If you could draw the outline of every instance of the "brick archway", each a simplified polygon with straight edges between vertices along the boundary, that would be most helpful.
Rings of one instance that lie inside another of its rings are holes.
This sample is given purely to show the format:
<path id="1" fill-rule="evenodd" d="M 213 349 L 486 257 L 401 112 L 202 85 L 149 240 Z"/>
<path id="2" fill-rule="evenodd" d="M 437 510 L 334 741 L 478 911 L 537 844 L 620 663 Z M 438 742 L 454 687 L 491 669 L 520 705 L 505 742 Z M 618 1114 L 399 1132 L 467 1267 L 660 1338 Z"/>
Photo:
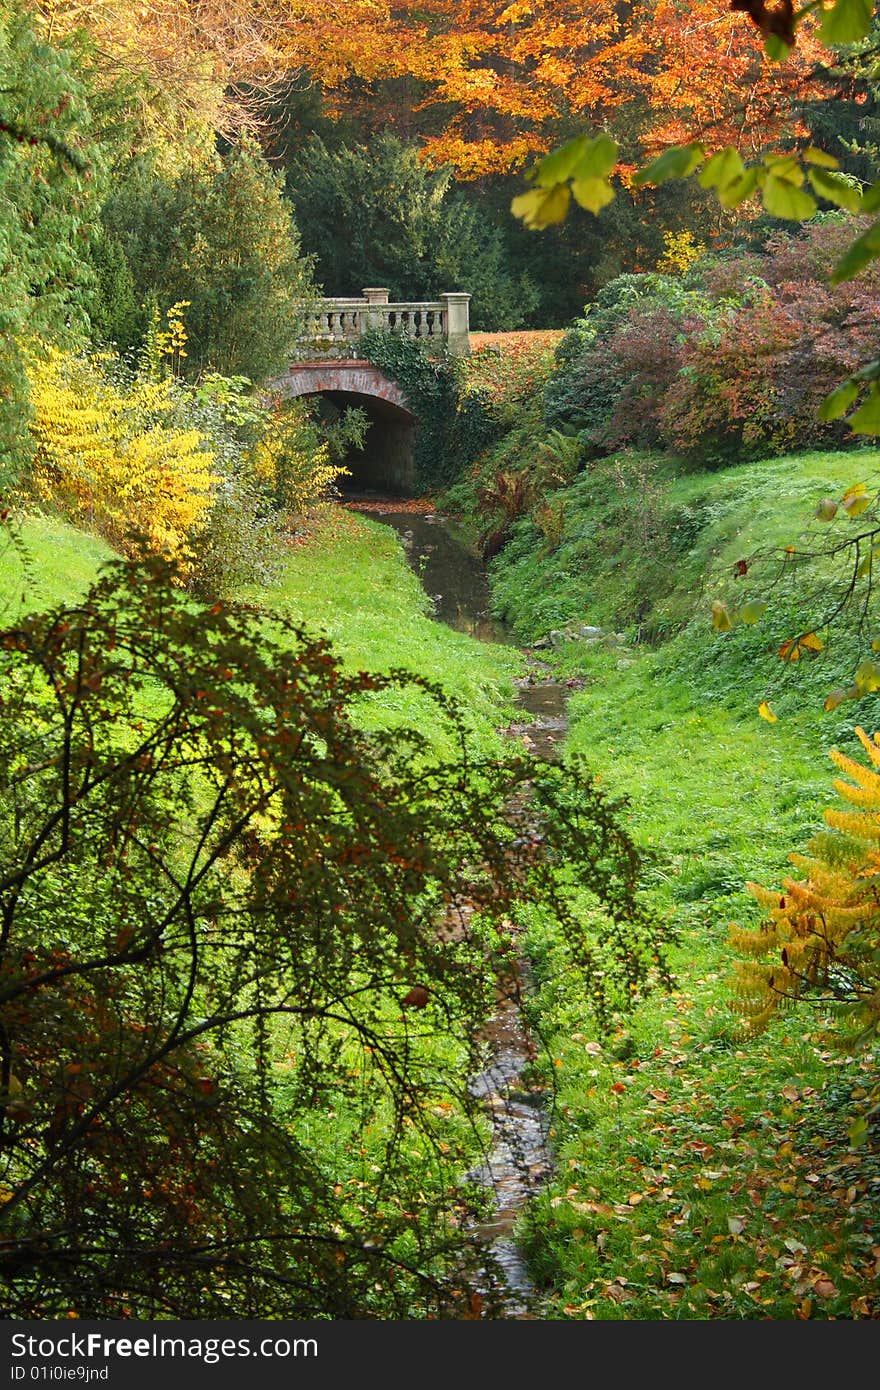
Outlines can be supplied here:
<path id="1" fill-rule="evenodd" d="M 341 408 L 353 405 L 364 409 L 371 421 L 363 451 L 355 453 L 348 460 L 356 487 L 408 494 L 417 492 L 413 447 L 416 419 L 400 386 L 368 361 L 355 359 L 294 362 L 288 370 L 269 385 L 269 390 L 288 398 L 322 395 Z"/>

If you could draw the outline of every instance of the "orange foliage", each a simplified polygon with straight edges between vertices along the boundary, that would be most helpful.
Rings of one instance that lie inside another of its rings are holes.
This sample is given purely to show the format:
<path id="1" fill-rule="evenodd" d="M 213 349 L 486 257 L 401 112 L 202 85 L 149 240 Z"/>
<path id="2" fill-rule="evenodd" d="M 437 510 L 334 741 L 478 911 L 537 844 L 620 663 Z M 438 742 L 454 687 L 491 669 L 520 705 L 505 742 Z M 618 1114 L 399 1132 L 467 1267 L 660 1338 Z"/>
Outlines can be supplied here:
<path id="1" fill-rule="evenodd" d="M 564 329 L 471 334 L 472 355 L 467 361 L 465 370 L 469 389 L 480 392 L 496 402 L 523 401 L 543 387 L 553 363 L 555 349 L 564 335 Z"/>
<path id="2" fill-rule="evenodd" d="M 649 148 L 700 136 L 717 145 L 739 141 L 746 131 L 755 145 L 800 133 L 793 105 L 810 94 L 810 73 L 820 51 L 807 24 L 800 29 L 798 45 L 786 65 L 770 64 L 763 54 L 760 34 L 722 0 L 694 0 L 684 8 L 675 0 L 657 0 L 637 6 L 625 22 L 605 0 L 512 0 L 405 0 L 392 6 L 377 0 L 302 1 L 275 7 L 292 22 L 280 42 L 289 58 L 307 68 L 326 91 L 332 111 L 393 124 L 402 114 L 409 134 L 419 134 L 427 162 L 453 164 L 463 179 L 511 169 L 558 142 L 559 124 L 614 124 L 615 114 L 626 109 L 629 130 L 640 130 Z M 379 78 L 409 78 L 414 111 L 375 103 L 376 92 L 362 88 Z"/>
<path id="3" fill-rule="evenodd" d="M 715 146 L 747 139 L 761 146 L 798 131 L 794 108 L 810 94 L 810 72 L 821 51 L 808 22 L 799 27 L 797 46 L 786 64 L 772 64 L 763 56 L 761 36 L 742 14 L 731 13 L 728 0 L 640 0 L 625 18 L 605 0 L 344 0 L 147 0 L 135 7 L 122 0 L 40 0 L 53 32 L 85 24 L 110 62 L 146 73 L 169 100 L 199 108 L 199 84 L 209 83 L 213 93 L 242 85 L 268 90 L 287 74 L 305 72 L 323 89 L 331 115 L 353 115 L 368 125 L 391 126 L 420 139 L 428 163 L 453 165 L 464 179 L 517 168 L 558 142 L 560 129 L 611 124 L 625 110 L 627 131 L 653 147 L 702 136 Z"/>
<path id="4" fill-rule="evenodd" d="M 702 138 L 710 148 L 732 143 L 757 152 L 782 136 L 804 134 L 795 106 L 818 88 L 810 77 L 816 65 L 826 56 L 817 40 L 815 28 L 806 23 L 798 31 L 798 46 L 785 64 L 771 63 L 763 54 L 761 36 L 738 14 L 731 13 L 727 0 L 692 0 L 684 13 L 676 0 L 658 0 L 645 34 L 656 68 L 647 86 L 654 114 L 646 144 L 653 148 Z"/>

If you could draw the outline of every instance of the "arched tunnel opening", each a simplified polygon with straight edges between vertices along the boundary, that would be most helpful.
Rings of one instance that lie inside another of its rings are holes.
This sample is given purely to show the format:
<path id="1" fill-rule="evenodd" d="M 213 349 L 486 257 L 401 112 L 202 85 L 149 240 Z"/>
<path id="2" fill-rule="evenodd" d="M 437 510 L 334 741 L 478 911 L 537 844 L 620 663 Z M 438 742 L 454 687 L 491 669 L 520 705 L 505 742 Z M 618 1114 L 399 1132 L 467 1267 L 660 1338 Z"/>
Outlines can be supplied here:
<path id="1" fill-rule="evenodd" d="M 320 415 L 330 423 L 339 418 L 347 408 L 359 408 L 367 416 L 368 426 L 362 449 L 350 449 L 344 461 L 350 473 L 337 479 L 338 490 L 348 497 L 376 494 L 386 495 L 413 496 L 417 491 L 414 451 L 415 417 L 403 407 L 378 397 L 345 390 L 323 390 L 317 397 Z"/>

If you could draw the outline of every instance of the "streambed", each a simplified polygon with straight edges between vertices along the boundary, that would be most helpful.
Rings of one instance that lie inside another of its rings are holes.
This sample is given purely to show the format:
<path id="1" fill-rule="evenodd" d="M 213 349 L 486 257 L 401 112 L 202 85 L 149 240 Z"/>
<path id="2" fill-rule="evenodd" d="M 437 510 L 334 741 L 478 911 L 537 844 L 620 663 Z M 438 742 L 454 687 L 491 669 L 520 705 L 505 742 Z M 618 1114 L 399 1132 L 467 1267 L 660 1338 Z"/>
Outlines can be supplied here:
<path id="1" fill-rule="evenodd" d="M 525 1262 L 512 1237 L 513 1227 L 530 1196 L 547 1180 L 552 1162 L 548 1141 L 548 1119 L 543 1091 L 528 1088 L 523 1079 L 535 1052 L 519 1004 L 521 990 L 527 987 L 526 968 L 524 962 L 506 987 L 499 983 L 496 1013 L 482 1034 L 489 1055 L 485 1069 L 469 1079 L 469 1088 L 492 1115 L 492 1145 L 483 1163 L 467 1176 L 493 1189 L 496 1207 L 492 1216 L 475 1227 L 474 1235 L 489 1252 L 506 1285 L 499 1290 L 493 1274 L 486 1270 L 486 1293 L 503 1308 L 502 1317 L 529 1318 L 534 1291 Z M 433 604 L 435 618 L 479 641 L 511 644 L 513 640 L 506 626 L 490 613 L 490 590 L 482 563 L 441 513 L 395 510 L 395 498 L 365 498 L 349 502 L 351 508 L 392 527 L 401 537 L 409 563 L 420 578 Z M 557 757 L 566 733 L 566 685 L 551 678 L 547 665 L 530 654 L 528 672 L 516 681 L 515 704 L 523 714 L 501 732 L 518 741 L 531 756 L 549 761 Z M 452 910 L 461 914 L 462 904 Z"/>

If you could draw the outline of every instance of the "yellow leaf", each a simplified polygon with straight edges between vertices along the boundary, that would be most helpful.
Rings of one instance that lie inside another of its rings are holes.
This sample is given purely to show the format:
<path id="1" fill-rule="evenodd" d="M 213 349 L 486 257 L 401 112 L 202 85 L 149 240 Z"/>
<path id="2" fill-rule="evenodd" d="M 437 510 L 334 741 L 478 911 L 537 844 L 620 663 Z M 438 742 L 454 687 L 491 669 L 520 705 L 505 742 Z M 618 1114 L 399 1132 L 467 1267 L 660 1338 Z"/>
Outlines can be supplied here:
<path id="1" fill-rule="evenodd" d="M 816 652 L 823 650 L 824 644 L 813 631 L 801 639 L 800 645 L 804 648 Z"/>
<path id="2" fill-rule="evenodd" d="M 841 504 L 848 515 L 852 518 L 859 516 L 871 506 L 871 500 L 869 497 L 862 495 L 857 495 L 848 500 L 844 498 Z"/>
<path id="3" fill-rule="evenodd" d="M 537 188 L 512 199 L 511 210 L 514 216 L 521 218 L 529 229 L 541 229 L 547 226 L 564 220 L 568 210 L 571 194 L 567 184 L 559 184 L 549 188 Z"/>
<path id="4" fill-rule="evenodd" d="M 614 200 L 615 194 L 607 179 L 592 177 L 573 180 L 571 186 L 572 193 L 580 206 L 594 214 L 598 214 L 602 208 Z"/>
<path id="5" fill-rule="evenodd" d="M 727 631 L 731 629 L 733 625 L 727 606 L 721 600 L 715 600 L 712 605 L 712 625 L 715 630 L 720 631 Z"/>
<path id="6" fill-rule="evenodd" d="M 764 701 L 759 704 L 758 709 L 759 715 L 768 722 L 777 722 L 778 716 L 772 710 L 768 702 Z"/>
<path id="7" fill-rule="evenodd" d="M 829 712 L 834 710 L 841 703 L 849 698 L 847 691 L 841 687 L 837 687 L 829 693 L 824 703 L 824 709 Z"/>
<path id="8" fill-rule="evenodd" d="M 880 689 L 880 668 L 872 660 L 866 660 L 859 667 L 855 674 L 855 684 L 860 696 Z"/>
<path id="9" fill-rule="evenodd" d="M 867 487 L 863 482 L 850 485 L 845 492 L 842 499 L 844 503 L 857 497 L 864 496 L 867 492 Z"/>

